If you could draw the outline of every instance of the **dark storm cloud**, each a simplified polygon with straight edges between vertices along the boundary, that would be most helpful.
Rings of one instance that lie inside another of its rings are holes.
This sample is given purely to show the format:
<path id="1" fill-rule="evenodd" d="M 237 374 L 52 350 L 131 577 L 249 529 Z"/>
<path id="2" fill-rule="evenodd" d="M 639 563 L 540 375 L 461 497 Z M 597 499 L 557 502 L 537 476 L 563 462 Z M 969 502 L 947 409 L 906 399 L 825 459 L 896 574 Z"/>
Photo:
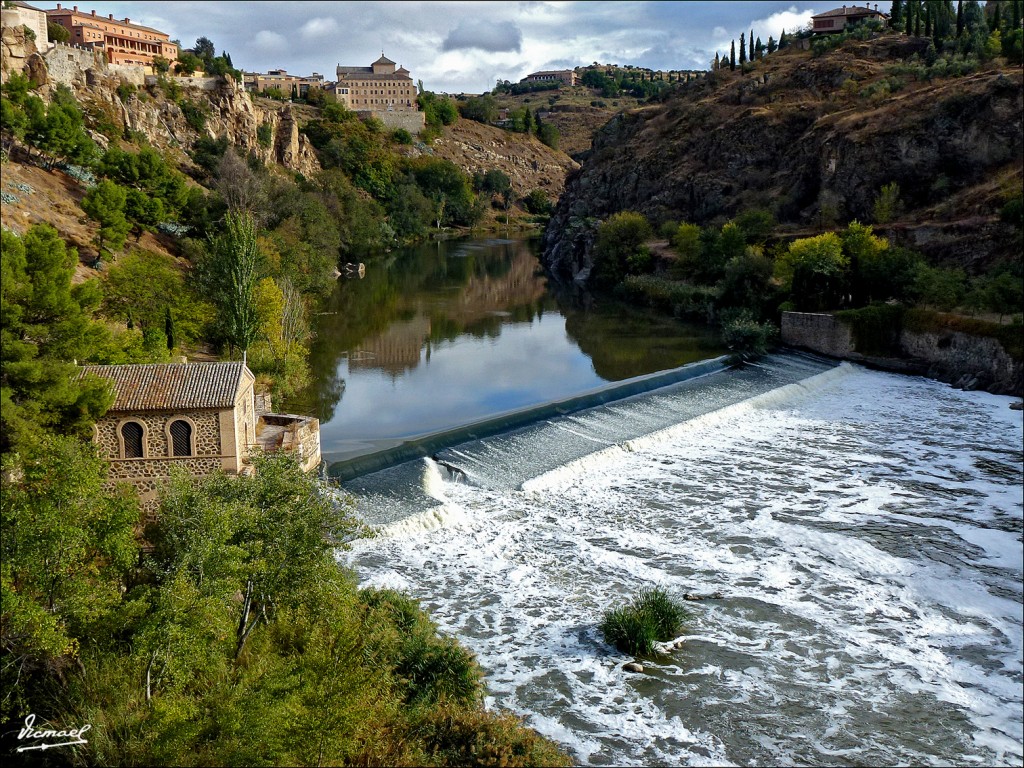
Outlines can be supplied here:
<path id="1" fill-rule="evenodd" d="M 442 44 L 442 50 L 447 51 L 477 49 L 488 52 L 520 52 L 522 44 L 522 32 L 514 22 L 508 21 L 495 23 L 484 20 L 463 20 L 453 29 L 449 31 Z"/>

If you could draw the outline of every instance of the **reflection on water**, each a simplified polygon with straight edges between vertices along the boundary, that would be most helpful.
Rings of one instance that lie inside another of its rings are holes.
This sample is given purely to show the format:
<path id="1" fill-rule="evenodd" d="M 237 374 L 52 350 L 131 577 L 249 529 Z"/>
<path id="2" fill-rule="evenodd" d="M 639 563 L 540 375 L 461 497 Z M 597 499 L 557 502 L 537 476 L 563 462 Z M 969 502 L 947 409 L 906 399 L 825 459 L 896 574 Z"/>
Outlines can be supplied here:
<path id="1" fill-rule="evenodd" d="M 385 260 L 368 264 L 365 279 L 342 281 L 315 319 L 316 340 L 311 350 L 312 383 L 304 393 L 284 404 L 288 410 L 314 414 L 321 420 L 322 451 L 330 460 L 359 455 L 423 434 L 447 429 L 508 411 L 569 397 L 602 384 L 675 367 L 722 354 L 717 338 L 705 327 L 691 326 L 607 301 L 583 303 L 550 290 L 537 262 L 535 240 L 471 240 L 433 243 L 399 251 Z"/>

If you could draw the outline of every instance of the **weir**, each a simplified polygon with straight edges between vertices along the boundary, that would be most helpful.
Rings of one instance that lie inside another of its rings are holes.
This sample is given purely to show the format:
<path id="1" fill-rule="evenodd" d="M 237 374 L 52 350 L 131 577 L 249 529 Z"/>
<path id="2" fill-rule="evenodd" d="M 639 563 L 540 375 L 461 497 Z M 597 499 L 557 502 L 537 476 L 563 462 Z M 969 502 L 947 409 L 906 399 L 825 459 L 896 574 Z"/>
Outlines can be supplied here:
<path id="1" fill-rule="evenodd" d="M 496 492 L 539 489 L 548 473 L 572 472 L 582 462 L 602 461 L 609 451 L 628 451 L 639 445 L 638 440 L 655 440 L 666 430 L 684 429 L 725 417 L 737 409 L 752 408 L 793 397 L 813 386 L 853 370 L 852 366 L 800 353 L 770 355 L 763 363 L 726 370 L 721 358 L 668 373 L 691 373 L 673 382 L 663 377 L 661 386 L 649 386 L 661 374 L 580 396 L 574 411 L 559 411 L 562 402 L 487 421 L 485 432 L 479 424 L 435 435 L 403 448 L 407 456 L 375 457 L 377 461 L 391 460 L 390 466 L 345 480 L 341 485 L 356 497 L 360 515 L 386 535 L 435 528 L 458 520 L 463 515 L 457 499 L 460 484 Z M 607 398 L 586 407 L 587 397 Z"/>

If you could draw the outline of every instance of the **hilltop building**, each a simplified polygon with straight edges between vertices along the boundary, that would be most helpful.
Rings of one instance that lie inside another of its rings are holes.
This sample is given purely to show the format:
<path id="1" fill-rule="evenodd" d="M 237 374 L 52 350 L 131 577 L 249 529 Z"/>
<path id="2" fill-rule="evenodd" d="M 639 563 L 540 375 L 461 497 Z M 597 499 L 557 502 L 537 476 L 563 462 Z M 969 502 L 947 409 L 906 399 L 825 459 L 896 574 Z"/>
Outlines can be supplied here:
<path id="1" fill-rule="evenodd" d="M 105 17 L 96 14 L 95 9 L 89 13 L 80 12 L 77 5 L 68 10 L 58 3 L 56 9 L 45 11 L 48 20 L 64 27 L 70 34 L 69 43 L 83 48 L 103 52 L 108 64 L 125 64 L 152 67 L 154 57 L 161 56 L 172 64 L 178 59 L 178 46 L 170 41 L 168 35 L 157 30 L 132 23 L 130 19 L 116 20 L 112 13 Z"/>
<path id="2" fill-rule="evenodd" d="M 115 394 L 114 404 L 94 426 L 94 441 L 110 464 L 108 478 L 113 482 L 128 482 L 136 486 L 146 510 L 154 511 L 158 489 L 176 467 L 185 467 L 192 475 L 203 476 L 221 470 L 230 474 L 247 474 L 252 470 L 248 459 L 250 450 L 257 447 L 267 451 L 285 450 L 296 453 L 303 468 L 308 471 L 320 465 L 319 420 L 296 415 L 269 413 L 269 399 L 254 395 L 254 376 L 243 362 L 84 366 L 81 375 L 92 374 L 111 381 Z"/>
<path id="3" fill-rule="evenodd" d="M 876 20 L 886 23 L 890 16 L 879 11 L 876 3 L 873 9 L 866 6 L 862 7 L 854 5 L 832 10 L 812 16 L 812 31 L 816 34 L 842 32 L 846 27 L 865 20 Z"/>
<path id="4" fill-rule="evenodd" d="M 524 83 L 544 83 L 555 82 L 569 86 L 574 86 L 578 84 L 578 73 L 574 70 L 561 70 L 557 71 L 541 71 L 529 74 L 519 82 Z"/>
<path id="5" fill-rule="evenodd" d="M 409 71 L 382 55 L 368 67 L 338 65 L 336 69 L 336 81 L 333 86 L 333 94 L 338 102 L 364 116 L 377 118 L 390 128 L 404 128 L 415 134 L 424 127 L 424 114 L 418 110 L 417 90 Z"/>
<path id="6" fill-rule="evenodd" d="M 34 7 L 19 0 L 4 2 L 0 13 L 0 27 L 26 27 L 34 33 L 36 49 L 41 52 L 45 51 L 49 46 L 46 11 Z"/>
<path id="7" fill-rule="evenodd" d="M 308 76 L 289 75 L 284 69 L 273 69 L 265 73 L 243 72 L 243 84 L 246 91 L 253 93 L 261 93 L 271 88 L 278 88 L 288 97 L 294 92 L 300 97 L 304 97 L 308 92 L 310 88 L 325 88 L 324 76 L 315 72 Z"/>

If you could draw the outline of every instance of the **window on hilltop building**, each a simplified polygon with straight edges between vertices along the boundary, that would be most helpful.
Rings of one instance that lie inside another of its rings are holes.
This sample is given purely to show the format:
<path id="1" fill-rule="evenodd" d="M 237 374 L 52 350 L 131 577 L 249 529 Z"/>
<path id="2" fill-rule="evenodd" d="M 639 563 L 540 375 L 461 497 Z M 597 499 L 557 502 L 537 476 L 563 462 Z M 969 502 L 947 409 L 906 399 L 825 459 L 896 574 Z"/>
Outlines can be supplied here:
<path id="1" fill-rule="evenodd" d="M 143 440 L 144 432 L 142 426 L 136 422 L 128 422 L 121 426 L 121 435 L 123 440 L 124 450 L 124 458 L 143 458 Z"/>
<path id="2" fill-rule="evenodd" d="M 170 432 L 172 443 L 172 456 L 192 456 L 191 445 L 192 428 L 189 423 L 180 419 L 174 421 L 170 426 Z"/>

